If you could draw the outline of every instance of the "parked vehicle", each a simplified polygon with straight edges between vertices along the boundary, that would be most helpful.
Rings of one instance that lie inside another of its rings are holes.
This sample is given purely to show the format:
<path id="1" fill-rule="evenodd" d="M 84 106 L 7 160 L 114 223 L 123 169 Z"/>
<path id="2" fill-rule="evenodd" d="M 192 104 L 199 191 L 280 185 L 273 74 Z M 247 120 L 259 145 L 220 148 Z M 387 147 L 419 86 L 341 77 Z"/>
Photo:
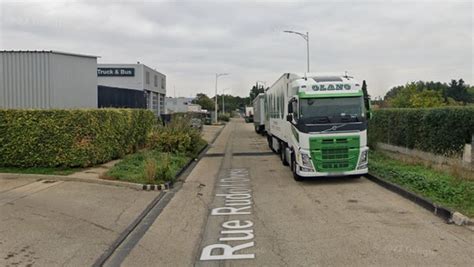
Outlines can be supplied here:
<path id="1" fill-rule="evenodd" d="M 291 167 L 295 180 L 306 177 L 353 175 L 359 176 L 368 173 L 367 121 L 370 117 L 370 102 L 366 90 L 362 90 L 362 85 L 352 77 L 345 75 L 330 75 L 308 74 L 304 75 L 285 73 L 265 92 L 265 128 L 267 132 L 268 144 L 273 151 L 280 154 L 283 164 Z"/>
<path id="2" fill-rule="evenodd" d="M 253 116 L 254 112 L 253 111 L 253 107 L 245 107 L 245 117 L 244 117 L 246 122 L 248 123 L 253 122 Z"/>
<path id="3" fill-rule="evenodd" d="M 258 133 L 264 133 L 265 131 L 265 115 L 264 111 L 265 97 L 265 93 L 261 93 L 257 95 L 253 101 L 253 108 L 254 112 L 253 119 L 255 130 Z"/>

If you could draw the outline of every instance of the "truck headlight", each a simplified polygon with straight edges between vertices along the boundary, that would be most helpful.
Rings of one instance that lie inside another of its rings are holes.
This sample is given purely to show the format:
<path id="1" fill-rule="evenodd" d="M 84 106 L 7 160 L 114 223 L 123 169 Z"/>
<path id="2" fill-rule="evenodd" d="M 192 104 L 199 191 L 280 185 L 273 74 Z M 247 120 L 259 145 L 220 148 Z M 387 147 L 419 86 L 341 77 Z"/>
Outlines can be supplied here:
<path id="1" fill-rule="evenodd" d="M 366 163 L 367 163 L 368 155 L 368 151 L 366 150 L 367 151 L 363 151 L 360 156 L 359 166 L 360 165 Z"/>
<path id="2" fill-rule="evenodd" d="M 363 169 L 367 168 L 368 158 L 368 150 L 366 150 L 361 152 L 359 164 L 357 169 Z"/>
<path id="3" fill-rule="evenodd" d="M 309 155 L 305 153 L 302 152 L 301 154 L 301 158 L 303 166 L 307 168 L 311 168 L 312 169 L 311 159 Z"/>

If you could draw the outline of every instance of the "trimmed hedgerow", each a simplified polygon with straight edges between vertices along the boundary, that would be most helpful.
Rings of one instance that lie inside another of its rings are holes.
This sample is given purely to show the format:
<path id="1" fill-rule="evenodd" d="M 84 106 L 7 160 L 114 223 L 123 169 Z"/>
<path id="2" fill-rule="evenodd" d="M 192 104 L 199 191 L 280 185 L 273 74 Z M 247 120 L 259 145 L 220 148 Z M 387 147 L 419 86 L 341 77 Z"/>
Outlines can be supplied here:
<path id="1" fill-rule="evenodd" d="M 140 147 L 144 146 L 147 137 L 155 122 L 154 114 L 148 110 L 128 109 L 93 109 L 89 110 L 0 110 L 0 166 L 31 167 L 85 167 L 109 161 L 135 151 Z"/>
<path id="2" fill-rule="evenodd" d="M 471 143 L 471 139 L 474 132 L 474 107 L 446 107 L 444 108 L 397 109 L 386 109 L 376 110 L 372 119 L 369 123 L 369 142 L 372 146 L 379 142 L 386 143 L 443 155 L 460 155 L 466 143 Z"/>

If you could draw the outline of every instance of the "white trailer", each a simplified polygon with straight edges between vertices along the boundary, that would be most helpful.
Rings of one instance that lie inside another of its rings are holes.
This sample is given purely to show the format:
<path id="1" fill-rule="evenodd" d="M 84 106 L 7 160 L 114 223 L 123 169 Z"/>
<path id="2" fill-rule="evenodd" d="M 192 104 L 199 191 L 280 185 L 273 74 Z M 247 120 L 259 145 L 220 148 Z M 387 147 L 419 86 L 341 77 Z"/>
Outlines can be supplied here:
<path id="1" fill-rule="evenodd" d="M 285 73 L 265 92 L 265 127 L 270 148 L 275 152 L 280 154 L 283 164 L 291 167 L 295 180 L 299 180 L 303 177 L 332 176 L 350 175 L 359 176 L 368 172 L 367 121 L 370 116 L 368 96 L 362 85 L 352 77 L 346 75 L 309 73 L 304 75 Z"/>
<path id="2" fill-rule="evenodd" d="M 253 106 L 254 114 L 253 119 L 255 130 L 258 133 L 264 133 L 265 131 L 265 112 L 264 114 L 265 94 L 261 93 L 257 95 L 253 101 Z"/>
<path id="3" fill-rule="evenodd" d="M 248 123 L 253 122 L 253 113 L 254 115 L 253 107 L 245 107 L 245 121 Z"/>

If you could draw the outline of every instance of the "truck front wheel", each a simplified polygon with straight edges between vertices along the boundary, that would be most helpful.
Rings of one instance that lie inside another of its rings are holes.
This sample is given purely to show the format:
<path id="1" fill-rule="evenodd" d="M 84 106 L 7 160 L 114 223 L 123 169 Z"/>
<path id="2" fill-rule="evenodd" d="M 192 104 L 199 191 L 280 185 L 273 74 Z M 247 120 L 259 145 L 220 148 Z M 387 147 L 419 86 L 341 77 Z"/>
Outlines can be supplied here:
<path id="1" fill-rule="evenodd" d="M 289 166 L 288 161 L 286 157 L 286 147 L 287 147 L 285 143 L 281 142 L 280 145 L 280 153 L 282 164 L 285 166 Z"/>
<path id="2" fill-rule="evenodd" d="M 302 177 L 297 174 L 296 170 L 297 166 L 294 154 L 292 154 L 291 157 L 291 168 L 294 180 L 299 182 L 302 181 Z"/>

